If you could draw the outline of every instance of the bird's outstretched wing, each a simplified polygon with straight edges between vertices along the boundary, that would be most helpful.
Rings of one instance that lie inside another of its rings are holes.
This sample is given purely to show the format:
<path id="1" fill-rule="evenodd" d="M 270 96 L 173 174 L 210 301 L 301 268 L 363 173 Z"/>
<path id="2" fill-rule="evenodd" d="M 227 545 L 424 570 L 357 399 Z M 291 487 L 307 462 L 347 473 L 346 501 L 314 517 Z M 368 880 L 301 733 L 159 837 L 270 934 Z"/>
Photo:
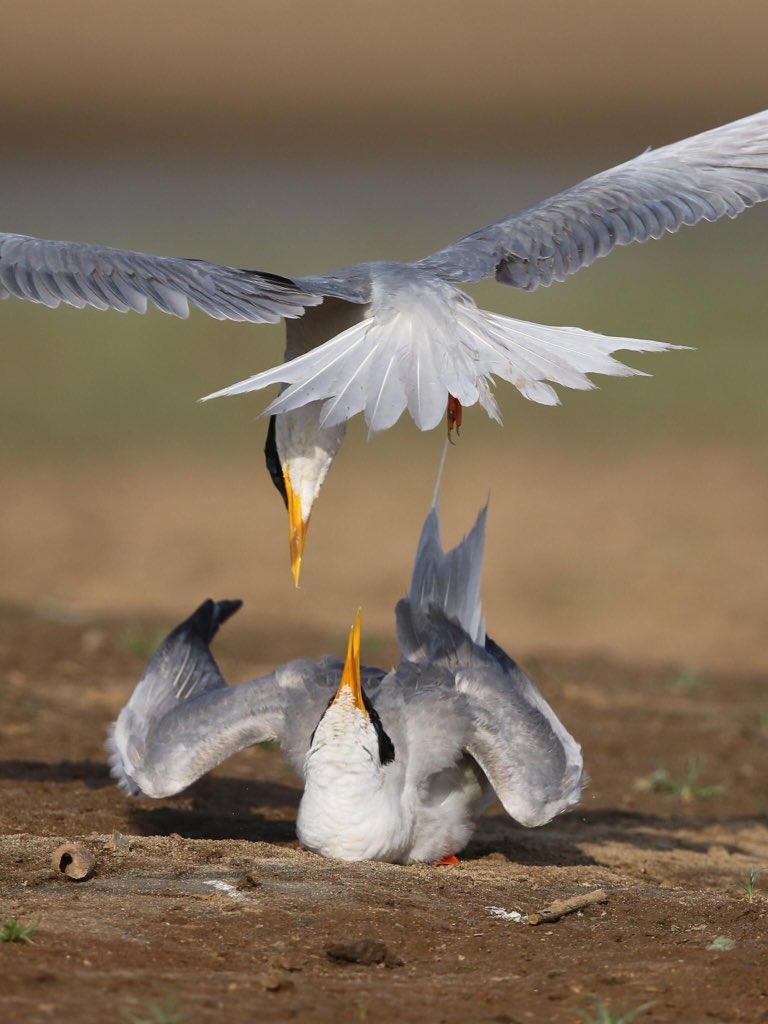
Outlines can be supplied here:
<path id="1" fill-rule="evenodd" d="M 450 730 L 463 750 L 475 760 L 511 817 L 527 827 L 539 826 L 578 801 L 584 781 L 581 749 L 556 716 L 532 680 L 490 639 L 484 648 L 472 642 L 464 630 L 436 607 L 424 611 L 407 600 L 401 600 L 396 607 L 397 632 L 406 661 L 398 670 L 398 677 L 407 682 L 409 667 L 417 674 L 418 685 L 408 684 L 408 722 L 417 724 L 425 750 L 415 755 L 419 765 L 442 754 L 446 760 L 445 744 L 439 735 L 440 711 L 450 707 Z M 440 700 L 425 706 L 427 711 L 437 709 L 431 722 L 420 706 L 421 691 L 429 683 L 440 688 Z"/>
<path id="2" fill-rule="evenodd" d="M 544 824 L 556 815 L 577 803 L 586 780 L 581 750 L 525 671 L 489 639 L 486 643 L 487 657 L 460 671 L 456 677 L 456 689 L 467 701 L 470 719 L 466 750 L 479 764 L 508 813 L 521 824 L 531 827 Z"/>
<path id="3" fill-rule="evenodd" d="M 308 290 L 291 279 L 266 272 L 222 266 L 205 261 L 161 256 L 75 242 L 44 240 L 21 235 L 0 233 L 0 299 L 12 295 L 54 308 L 63 303 L 82 308 L 86 306 L 144 313 L 150 302 L 162 311 L 183 318 L 188 316 L 190 303 L 216 319 L 276 324 L 280 319 L 301 316 L 306 307 L 320 304 L 325 294 L 335 294 L 333 281 L 328 283 L 325 291 Z M 324 287 L 319 277 L 316 286 Z"/>
<path id="4" fill-rule="evenodd" d="M 329 696 L 337 685 L 342 666 L 329 660 L 291 662 L 269 675 L 235 687 L 227 686 L 207 646 L 220 625 L 240 607 L 240 601 L 207 602 L 170 634 L 151 661 L 129 701 L 113 725 L 108 742 L 112 774 L 128 793 L 162 797 L 177 793 L 229 757 L 248 746 L 268 740 L 287 741 L 289 759 L 299 771 L 314 728 Z"/>
<path id="5" fill-rule="evenodd" d="M 415 264 L 448 281 L 469 282 L 492 276 L 502 283 L 529 290 L 559 281 L 612 251 L 615 246 L 645 241 L 703 220 L 714 221 L 724 216 L 735 217 L 752 204 L 768 199 L 768 110 L 659 149 L 648 151 L 634 159 L 596 175 L 532 207 L 477 230 Z"/>

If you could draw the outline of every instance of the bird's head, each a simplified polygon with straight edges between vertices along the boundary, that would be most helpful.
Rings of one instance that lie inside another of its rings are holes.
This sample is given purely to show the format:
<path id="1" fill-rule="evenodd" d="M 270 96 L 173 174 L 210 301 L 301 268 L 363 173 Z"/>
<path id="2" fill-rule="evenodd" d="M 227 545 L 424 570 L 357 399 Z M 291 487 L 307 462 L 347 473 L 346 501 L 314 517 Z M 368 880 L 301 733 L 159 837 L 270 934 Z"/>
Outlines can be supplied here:
<path id="1" fill-rule="evenodd" d="M 312 736 L 307 761 L 307 770 L 312 762 L 337 766 L 342 777 L 361 765 L 377 774 L 385 766 L 395 759 L 395 748 L 384 728 L 378 714 L 363 689 L 360 664 L 361 613 L 359 610 L 350 633 L 346 659 L 338 690 L 329 703 Z"/>
<path id="2" fill-rule="evenodd" d="M 295 586 L 299 585 L 305 541 L 312 509 L 329 469 L 345 435 L 346 424 L 330 428 L 320 427 L 321 402 L 313 402 L 296 410 L 271 416 L 265 448 L 266 465 L 275 486 L 283 498 L 288 511 L 291 567 Z"/>

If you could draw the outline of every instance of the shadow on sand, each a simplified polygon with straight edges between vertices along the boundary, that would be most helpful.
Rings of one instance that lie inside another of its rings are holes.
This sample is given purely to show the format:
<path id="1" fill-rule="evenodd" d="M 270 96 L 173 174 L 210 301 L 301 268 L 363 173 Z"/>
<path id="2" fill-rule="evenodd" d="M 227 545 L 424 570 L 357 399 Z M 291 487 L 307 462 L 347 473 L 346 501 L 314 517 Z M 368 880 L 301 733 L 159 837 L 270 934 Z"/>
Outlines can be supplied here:
<path id="1" fill-rule="evenodd" d="M 501 812 L 497 806 L 479 820 L 476 832 L 461 857 L 466 860 L 479 859 L 498 852 L 519 864 L 537 866 L 578 866 L 598 863 L 584 848 L 617 843 L 648 852 L 679 850 L 706 855 L 712 839 L 704 835 L 700 841 L 693 837 L 716 826 L 730 833 L 731 841 L 717 840 L 729 854 L 749 854 L 738 842 L 740 833 L 756 826 L 768 827 L 768 815 L 734 817 L 690 814 L 656 815 L 642 812 L 607 809 L 567 813 L 540 829 L 525 829 Z M 143 797 L 129 802 L 131 820 L 143 835 L 176 835 L 197 839 L 241 839 L 279 844 L 296 842 L 295 821 L 302 789 L 272 781 L 208 775 L 180 795 L 158 802 Z M 55 762 L 24 760 L 0 760 L 0 780 L 33 783 L 81 784 L 91 791 L 114 787 L 115 800 L 124 800 L 110 776 L 108 764 L 88 760 Z"/>

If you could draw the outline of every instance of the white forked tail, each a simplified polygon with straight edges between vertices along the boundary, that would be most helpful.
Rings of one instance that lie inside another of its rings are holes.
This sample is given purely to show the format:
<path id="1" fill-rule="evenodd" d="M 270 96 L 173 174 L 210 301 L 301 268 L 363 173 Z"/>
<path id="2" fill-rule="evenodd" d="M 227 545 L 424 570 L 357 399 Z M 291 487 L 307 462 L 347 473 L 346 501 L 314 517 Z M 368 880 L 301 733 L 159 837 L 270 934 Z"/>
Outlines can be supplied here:
<path id="1" fill-rule="evenodd" d="M 408 600 L 412 606 L 420 609 L 439 608 L 450 618 L 459 623 L 474 642 L 482 646 L 485 642 L 485 626 L 480 595 L 484 552 L 487 505 L 481 510 L 472 529 L 458 546 L 445 553 L 442 547 L 438 504 L 448 445 L 446 438 L 442 454 L 432 506 L 424 524 L 417 549 Z"/>
<path id="2" fill-rule="evenodd" d="M 585 391 L 596 386 L 586 374 L 623 376 L 648 375 L 621 363 L 610 354 L 618 350 L 662 352 L 681 347 L 653 341 L 605 336 L 576 328 L 539 325 L 479 310 L 467 295 L 444 283 L 416 281 L 402 294 L 392 295 L 390 308 L 379 311 L 373 305 L 373 314 L 308 353 L 215 393 L 206 398 L 250 392 L 277 383 L 289 385 L 265 411 L 265 415 L 290 411 L 313 401 L 323 400 L 321 427 L 332 427 L 363 411 L 371 434 L 391 427 L 407 408 L 420 430 L 433 429 L 444 417 L 449 394 L 468 407 L 479 402 L 492 419 L 500 419 L 492 390 L 494 376 L 510 381 L 526 399 L 543 404 L 560 404 L 552 384 Z"/>

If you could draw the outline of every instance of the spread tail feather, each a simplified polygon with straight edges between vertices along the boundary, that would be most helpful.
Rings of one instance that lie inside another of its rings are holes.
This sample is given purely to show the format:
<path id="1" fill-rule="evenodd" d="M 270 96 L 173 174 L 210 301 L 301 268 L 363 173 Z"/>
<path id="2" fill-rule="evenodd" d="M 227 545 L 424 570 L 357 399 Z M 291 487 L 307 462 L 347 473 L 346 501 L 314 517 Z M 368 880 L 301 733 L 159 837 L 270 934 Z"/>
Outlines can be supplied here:
<path id="1" fill-rule="evenodd" d="M 467 407 L 479 402 L 492 419 L 501 419 L 492 391 L 494 376 L 510 381 L 526 399 L 549 406 L 561 402 L 552 384 L 584 391 L 595 387 L 588 373 L 616 376 L 648 375 L 618 361 L 611 353 L 620 350 L 661 352 L 681 347 L 659 342 L 606 336 L 577 328 L 540 325 L 480 310 L 463 294 L 454 290 L 450 301 L 437 311 L 421 296 L 411 297 L 411 306 L 386 317 L 369 316 L 308 353 L 214 393 L 204 399 L 250 392 L 277 383 L 288 385 L 264 414 L 286 413 L 313 401 L 323 401 L 321 426 L 332 427 L 363 411 L 371 434 L 388 429 L 407 408 L 420 430 L 432 429 L 441 421 L 451 394 Z"/>

